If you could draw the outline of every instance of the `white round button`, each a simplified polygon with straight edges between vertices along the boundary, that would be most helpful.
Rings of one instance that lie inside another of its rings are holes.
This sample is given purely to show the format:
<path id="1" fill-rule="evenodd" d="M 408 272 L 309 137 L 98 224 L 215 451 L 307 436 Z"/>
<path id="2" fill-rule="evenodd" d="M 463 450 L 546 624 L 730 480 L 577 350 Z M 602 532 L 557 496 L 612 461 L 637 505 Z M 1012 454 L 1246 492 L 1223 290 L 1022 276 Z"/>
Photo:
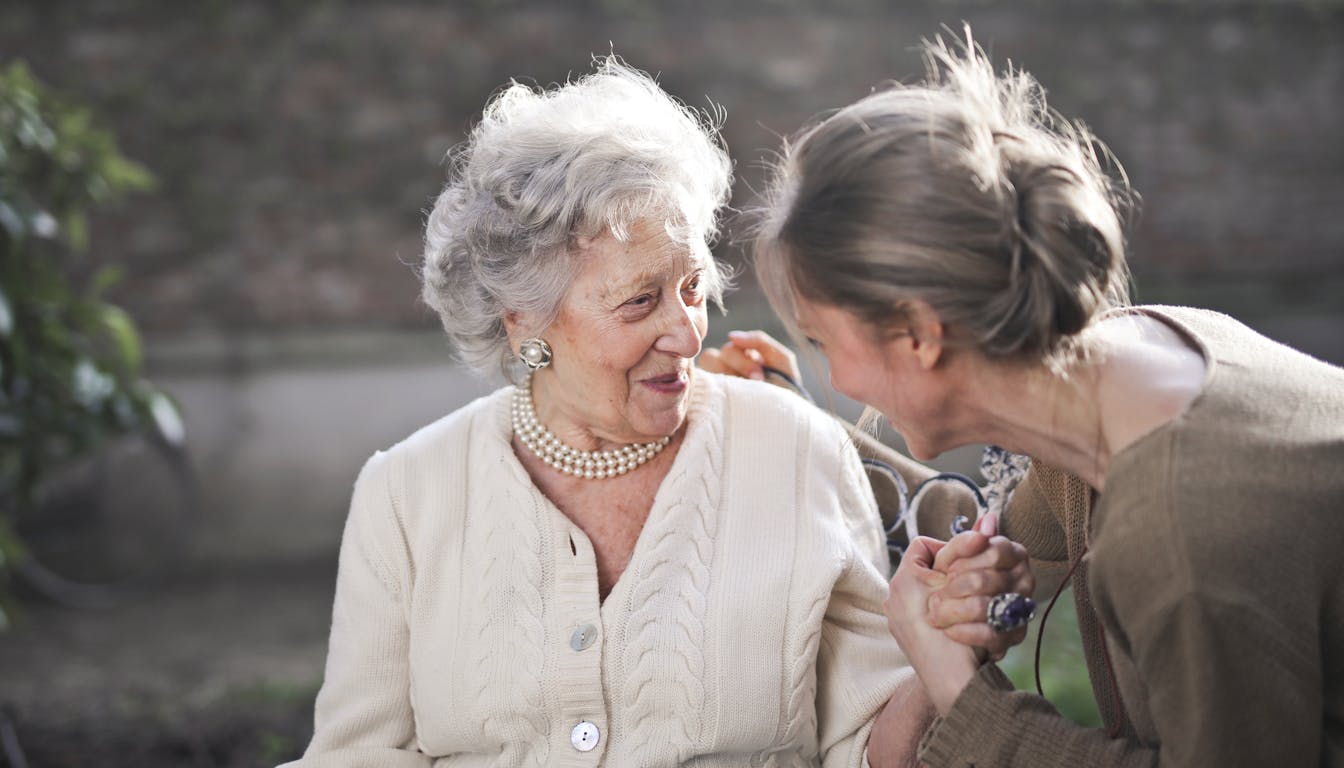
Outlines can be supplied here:
<path id="1" fill-rule="evenodd" d="M 600 731 L 596 725 L 587 721 L 583 721 L 574 726 L 571 732 L 571 745 L 580 752 L 587 752 L 593 750 L 598 744 L 600 737 Z"/>
<path id="2" fill-rule="evenodd" d="M 571 636 L 570 644 L 574 651 L 583 651 L 591 646 L 595 640 L 597 635 L 597 630 L 595 626 L 591 624 L 586 624 L 575 629 Z"/>

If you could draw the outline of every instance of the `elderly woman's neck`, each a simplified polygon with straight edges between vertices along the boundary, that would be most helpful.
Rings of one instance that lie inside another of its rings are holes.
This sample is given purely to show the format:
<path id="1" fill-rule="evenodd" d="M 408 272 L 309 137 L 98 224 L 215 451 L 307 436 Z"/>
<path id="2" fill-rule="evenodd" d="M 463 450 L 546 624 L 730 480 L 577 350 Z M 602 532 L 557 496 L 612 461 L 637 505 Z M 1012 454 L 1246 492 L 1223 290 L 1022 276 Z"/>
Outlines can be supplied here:
<path id="1" fill-rule="evenodd" d="M 584 422 L 576 415 L 584 413 L 579 404 L 566 402 L 566 394 L 560 387 L 555 387 L 543 376 L 534 376 L 532 384 L 533 406 L 538 420 L 562 443 L 572 449 L 590 451 L 604 451 L 615 450 L 634 443 L 637 439 L 623 439 L 604 426 Z"/>

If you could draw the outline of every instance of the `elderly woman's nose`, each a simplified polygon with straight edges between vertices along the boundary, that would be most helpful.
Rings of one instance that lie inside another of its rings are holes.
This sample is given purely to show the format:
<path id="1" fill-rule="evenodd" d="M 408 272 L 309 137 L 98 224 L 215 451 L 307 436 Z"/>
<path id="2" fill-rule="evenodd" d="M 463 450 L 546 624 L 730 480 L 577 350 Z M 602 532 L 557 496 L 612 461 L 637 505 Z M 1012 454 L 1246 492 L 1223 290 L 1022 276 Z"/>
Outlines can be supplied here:
<path id="1" fill-rule="evenodd" d="M 684 305 L 678 302 L 668 306 L 661 335 L 655 345 L 657 350 L 675 353 L 680 357 L 691 358 L 697 356 L 701 349 L 702 336 L 699 318 L 701 310 L 697 307 Z"/>

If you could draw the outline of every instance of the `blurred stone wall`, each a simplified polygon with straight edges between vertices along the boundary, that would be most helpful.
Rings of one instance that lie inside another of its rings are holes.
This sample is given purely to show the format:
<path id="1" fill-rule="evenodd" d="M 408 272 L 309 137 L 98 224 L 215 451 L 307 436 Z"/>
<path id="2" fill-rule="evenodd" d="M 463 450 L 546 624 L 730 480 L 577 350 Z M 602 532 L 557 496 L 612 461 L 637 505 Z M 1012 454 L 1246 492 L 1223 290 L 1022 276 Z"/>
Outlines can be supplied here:
<path id="1" fill-rule="evenodd" d="M 738 167 L 735 207 L 749 206 L 778 140 L 821 111 L 848 103 L 890 79 L 913 80 L 922 72 L 917 42 L 965 19 L 998 63 L 1012 59 L 1046 84 L 1053 107 L 1088 123 L 1122 160 L 1145 205 L 1131 238 L 1139 299 L 1213 306 L 1330 361 L 1344 362 L 1344 4 L 1335 0 L 1038 0 L 1026 3 L 751 0 L 735 3 L 608 0 L 562 3 L 311 0 L 179 3 L 143 0 L 9 1 L 0 6 L 0 63 L 25 58 L 40 77 L 87 104 L 119 135 L 124 151 L 153 169 L 160 187 L 105 212 L 94 223 L 92 261 L 124 263 L 127 277 L 116 293 L 147 331 L 154 374 L 182 398 L 207 493 L 206 558 L 330 556 L 351 482 L 363 457 L 490 387 L 453 367 L 430 313 L 418 303 L 414 272 L 423 215 L 444 179 L 443 156 L 469 129 L 489 95 L 512 77 L 545 85 L 587 71 L 591 55 L 615 50 L 691 105 L 726 107 L 725 135 Z M 710 333 L 771 322 L 746 273 L 729 322 L 714 317 Z M 742 256 L 730 241 L 719 252 L 734 263 Z"/>
<path id="2" fill-rule="evenodd" d="M 727 108 L 725 134 L 739 167 L 737 206 L 748 204 L 762 177 L 761 160 L 811 115 L 850 102 L 886 80 L 919 76 L 918 40 L 965 19 L 1000 64 L 1010 59 L 1039 76 L 1059 110 L 1087 121 L 1122 160 L 1146 204 L 1133 238 L 1140 295 L 1180 299 L 1184 290 L 1231 292 L 1237 302 L 1338 305 L 1344 253 L 1344 3 L 1315 1 L 1040 0 L 1026 3 L 748 1 L 741 3 L 609 1 L 605 3 L 415 2 L 75 2 L 10 0 L 0 11 L 0 59 L 26 58 L 41 77 L 93 105 L 121 137 L 125 151 L 150 166 L 162 181 L 158 193 L 129 202 L 96 223 L 97 255 L 131 267 L 121 297 L 150 332 L 161 333 L 384 326 L 424 328 L 433 322 L 416 303 L 413 272 L 422 214 L 445 177 L 441 159 L 469 128 L 489 94 L 512 77 L 547 84 L 587 70 L 590 54 L 616 50 L 693 106 L 711 99 Z"/>

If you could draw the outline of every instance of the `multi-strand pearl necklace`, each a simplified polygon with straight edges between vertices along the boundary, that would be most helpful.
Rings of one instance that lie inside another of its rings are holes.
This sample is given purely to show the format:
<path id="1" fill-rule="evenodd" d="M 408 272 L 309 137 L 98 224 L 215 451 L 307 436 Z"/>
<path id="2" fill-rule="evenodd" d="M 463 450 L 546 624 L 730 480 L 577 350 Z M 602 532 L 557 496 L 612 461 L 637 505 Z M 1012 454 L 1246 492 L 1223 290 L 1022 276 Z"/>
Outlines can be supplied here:
<path id="1" fill-rule="evenodd" d="M 671 436 L 647 443 L 626 445 L 618 449 L 605 451 L 590 451 L 575 449 L 564 444 L 537 419 L 531 392 L 531 375 L 524 383 L 515 388 L 512 405 L 512 425 L 521 442 L 540 459 L 552 467 L 571 475 L 588 479 L 600 479 L 622 475 L 649 461 L 669 444 Z"/>

